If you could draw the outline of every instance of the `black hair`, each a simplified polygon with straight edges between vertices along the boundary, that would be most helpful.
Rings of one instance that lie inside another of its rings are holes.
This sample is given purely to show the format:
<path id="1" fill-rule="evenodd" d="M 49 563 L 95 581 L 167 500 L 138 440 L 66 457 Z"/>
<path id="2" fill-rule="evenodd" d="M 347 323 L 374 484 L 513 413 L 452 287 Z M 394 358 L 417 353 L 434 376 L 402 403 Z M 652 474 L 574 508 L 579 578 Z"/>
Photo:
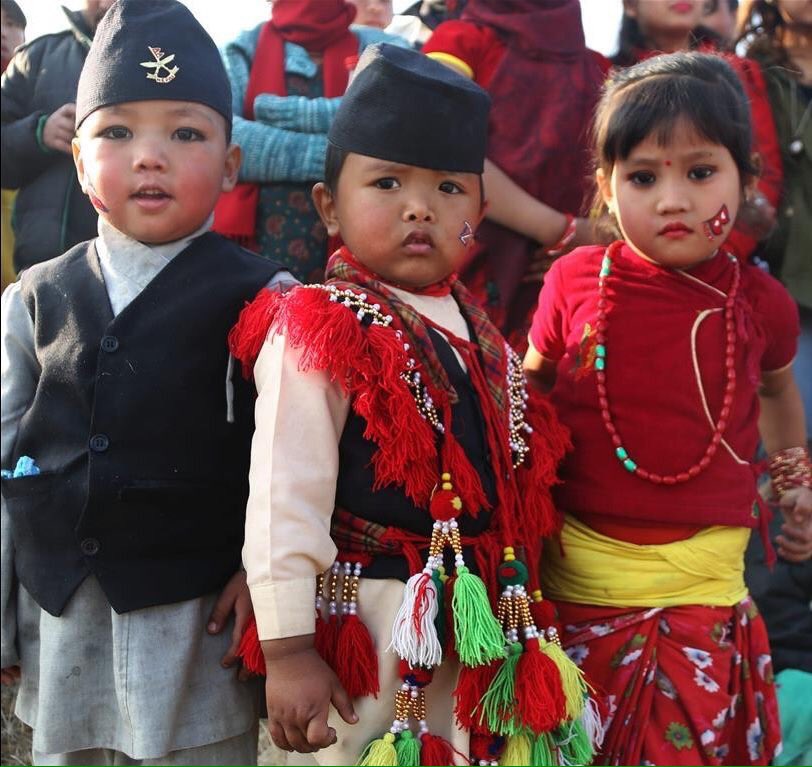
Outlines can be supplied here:
<path id="1" fill-rule="evenodd" d="M 2 4 L 2 9 L 7 15 L 9 20 L 12 24 L 25 29 L 27 25 L 27 20 L 21 8 L 15 0 L 1 0 Z"/>
<path id="2" fill-rule="evenodd" d="M 617 71 L 606 85 L 597 109 L 593 129 L 593 139 L 597 166 L 608 176 L 617 160 L 625 160 L 635 147 L 652 134 L 662 146 L 668 143 L 677 125 L 686 123 L 708 141 L 724 146 L 730 153 L 739 171 L 743 186 L 759 173 L 751 155 L 751 126 L 748 100 L 738 77 L 728 63 L 719 55 L 681 52 L 653 57 L 625 70 Z"/>
<path id="3" fill-rule="evenodd" d="M 613 65 L 623 67 L 631 66 L 637 62 L 641 50 L 649 50 L 651 47 L 644 35 L 636 18 L 631 17 L 624 11 L 619 32 L 617 44 L 617 51 L 611 58 Z M 700 24 L 692 30 L 689 43 L 692 50 L 703 46 L 708 46 L 718 49 L 722 49 L 726 46 L 721 36 L 711 29 Z"/>
<path id="4" fill-rule="evenodd" d="M 328 141 L 325 159 L 324 184 L 333 196 L 335 196 L 340 175 L 347 157 L 349 153 Z"/>
<path id="5" fill-rule="evenodd" d="M 339 178 L 349 152 L 328 141 L 325 158 L 324 181 L 325 186 L 334 198 L 336 195 Z M 483 177 L 480 174 L 480 204 L 484 205 L 485 200 L 484 183 Z"/>

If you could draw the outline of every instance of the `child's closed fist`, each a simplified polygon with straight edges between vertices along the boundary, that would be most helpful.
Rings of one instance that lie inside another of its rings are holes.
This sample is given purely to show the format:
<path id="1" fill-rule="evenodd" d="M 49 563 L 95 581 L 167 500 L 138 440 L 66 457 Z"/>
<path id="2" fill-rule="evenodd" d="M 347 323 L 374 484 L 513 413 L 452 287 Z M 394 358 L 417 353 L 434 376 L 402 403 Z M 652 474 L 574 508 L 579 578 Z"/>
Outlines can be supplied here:
<path id="1" fill-rule="evenodd" d="M 338 680 L 336 675 L 312 647 L 277 658 L 266 658 L 267 675 L 266 694 L 269 733 L 275 744 L 281 749 L 303 753 L 310 753 L 329 746 L 336 742 L 336 730 L 328 725 L 328 711 L 331 702 L 347 724 L 355 724 L 358 719 L 348 695 Z"/>

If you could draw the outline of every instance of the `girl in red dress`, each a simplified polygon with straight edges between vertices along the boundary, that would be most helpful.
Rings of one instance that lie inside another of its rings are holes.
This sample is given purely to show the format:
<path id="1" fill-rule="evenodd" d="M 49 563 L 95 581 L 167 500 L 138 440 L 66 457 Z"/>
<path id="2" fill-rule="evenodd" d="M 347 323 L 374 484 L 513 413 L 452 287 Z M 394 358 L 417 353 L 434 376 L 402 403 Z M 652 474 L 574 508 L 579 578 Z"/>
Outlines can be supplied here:
<path id="1" fill-rule="evenodd" d="M 767 633 L 743 582 L 743 554 L 752 527 L 764 531 L 769 513 L 760 499 L 751 462 L 760 436 L 769 454 L 770 470 L 787 537 L 812 540 L 812 473 L 806 448 L 803 409 L 791 367 L 798 335 L 798 314 L 792 298 L 774 278 L 732 256 L 724 244 L 755 173 L 750 154 L 750 121 L 740 81 L 722 58 L 708 54 L 678 53 L 652 58 L 615 75 L 607 87 L 596 116 L 597 179 L 603 204 L 616 218 L 624 239 L 607 247 L 582 247 L 558 260 L 547 275 L 532 328 L 525 368 L 537 384 L 549 391 L 563 421 L 570 428 L 574 449 L 564 467 L 556 501 L 566 515 L 560 546 L 547 547 L 543 579 L 544 595 L 557 601 L 565 648 L 606 696 L 606 731 L 601 761 L 608 764 L 768 764 L 781 744 Z M 789 554 L 779 538 L 779 555 Z"/>

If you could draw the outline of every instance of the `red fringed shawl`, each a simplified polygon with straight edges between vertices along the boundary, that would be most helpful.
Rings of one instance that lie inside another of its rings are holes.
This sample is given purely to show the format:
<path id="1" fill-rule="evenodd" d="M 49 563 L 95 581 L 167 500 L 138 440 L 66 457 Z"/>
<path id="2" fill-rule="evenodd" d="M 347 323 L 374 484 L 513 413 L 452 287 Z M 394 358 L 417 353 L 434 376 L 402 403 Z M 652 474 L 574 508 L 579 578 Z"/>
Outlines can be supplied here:
<path id="1" fill-rule="evenodd" d="M 416 505 L 427 508 L 441 471 L 450 471 L 465 508 L 472 515 L 489 506 L 479 477 L 451 431 L 451 405 L 457 398 L 428 336 L 428 322 L 410 306 L 400 301 L 384 284 L 354 268 L 352 258 L 343 247 L 329 259 L 326 284 L 298 287 L 284 295 L 265 290 L 244 309 L 229 339 L 231 353 L 242 362 L 244 375 L 249 376 L 268 333 L 284 333 L 292 347 L 303 349 L 300 370 L 324 370 L 343 387 L 355 412 L 366 420 L 365 437 L 378 446 L 374 456 L 375 489 L 390 485 L 400 486 Z M 523 546 L 534 584 L 540 553 L 540 539 L 557 531 L 560 521 L 549 496 L 558 462 L 569 447 L 569 437 L 545 397 L 524 388 L 520 362 L 459 281 L 451 289 L 475 334 L 474 343 L 457 339 L 443 331 L 464 360 L 480 400 L 498 490 L 489 542 L 497 550 L 486 558 L 498 564 L 503 545 Z M 519 413 L 533 431 L 518 433 L 527 448 L 522 460 L 510 432 L 512 394 L 515 418 Z M 417 407 L 414 391 L 418 385 L 433 403 L 439 429 Z M 509 372 L 523 385 L 508 388 Z M 482 573 L 486 583 L 495 582 L 495 573 Z M 400 538 L 393 529 L 388 540 Z M 403 541 L 414 537 L 404 531 Z"/>

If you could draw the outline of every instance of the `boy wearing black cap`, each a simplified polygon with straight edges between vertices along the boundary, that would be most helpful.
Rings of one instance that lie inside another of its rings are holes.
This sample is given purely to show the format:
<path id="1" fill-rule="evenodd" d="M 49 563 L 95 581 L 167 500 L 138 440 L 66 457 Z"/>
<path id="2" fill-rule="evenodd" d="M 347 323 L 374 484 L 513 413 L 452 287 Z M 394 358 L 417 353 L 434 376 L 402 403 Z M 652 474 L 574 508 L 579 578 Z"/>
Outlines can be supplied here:
<path id="1" fill-rule="evenodd" d="M 365 52 L 330 130 L 325 181 L 314 186 L 314 199 L 329 233 L 346 243 L 329 260 L 325 284 L 296 288 L 284 296 L 265 291 L 245 310 L 231 338 L 233 352 L 258 386 L 244 557 L 268 678 L 266 693 L 270 734 L 280 748 L 318 753 L 320 764 L 352 764 L 363 751 L 362 764 L 450 764 L 469 755 L 478 763 L 493 763 L 505 746 L 503 712 L 509 709 L 519 731 L 541 736 L 568 718 L 563 709 L 550 712 L 542 682 L 563 695 L 559 668 L 575 669 L 538 633 L 526 595 L 536 588 L 540 538 L 558 525 L 547 491 L 567 441 L 548 404 L 526 391 L 520 361 L 456 278 L 485 209 L 481 179 L 487 134 L 488 96 L 477 85 L 417 53 L 383 44 Z M 522 630 L 529 670 L 511 681 L 527 694 L 515 705 L 512 694 L 480 721 L 475 709 L 499 669 L 512 678 Z M 499 582 L 510 584 L 509 613 L 499 599 Z M 581 708 L 583 691 L 577 669 L 572 674 Z M 532 699 L 540 699 L 548 720 L 540 721 Z M 541 598 L 533 610 L 543 620 Z"/>
<path id="2" fill-rule="evenodd" d="M 175 0 L 118 0 L 100 23 L 79 82 L 74 157 L 81 185 L 99 214 L 99 236 L 25 272 L 2 296 L 3 625 L 3 682 L 22 672 L 17 714 L 34 729 L 34 761 L 47 764 L 244 764 L 256 761 L 257 690 L 240 682 L 233 668 L 236 641 L 225 627 L 233 607 L 237 640 L 251 607 L 240 566 L 254 397 L 246 383 L 231 380 L 226 336 L 242 305 L 273 279 L 280 268 L 207 231 L 218 195 L 235 184 L 240 151 L 230 143 L 231 93 L 216 46 L 185 6 Z"/>

